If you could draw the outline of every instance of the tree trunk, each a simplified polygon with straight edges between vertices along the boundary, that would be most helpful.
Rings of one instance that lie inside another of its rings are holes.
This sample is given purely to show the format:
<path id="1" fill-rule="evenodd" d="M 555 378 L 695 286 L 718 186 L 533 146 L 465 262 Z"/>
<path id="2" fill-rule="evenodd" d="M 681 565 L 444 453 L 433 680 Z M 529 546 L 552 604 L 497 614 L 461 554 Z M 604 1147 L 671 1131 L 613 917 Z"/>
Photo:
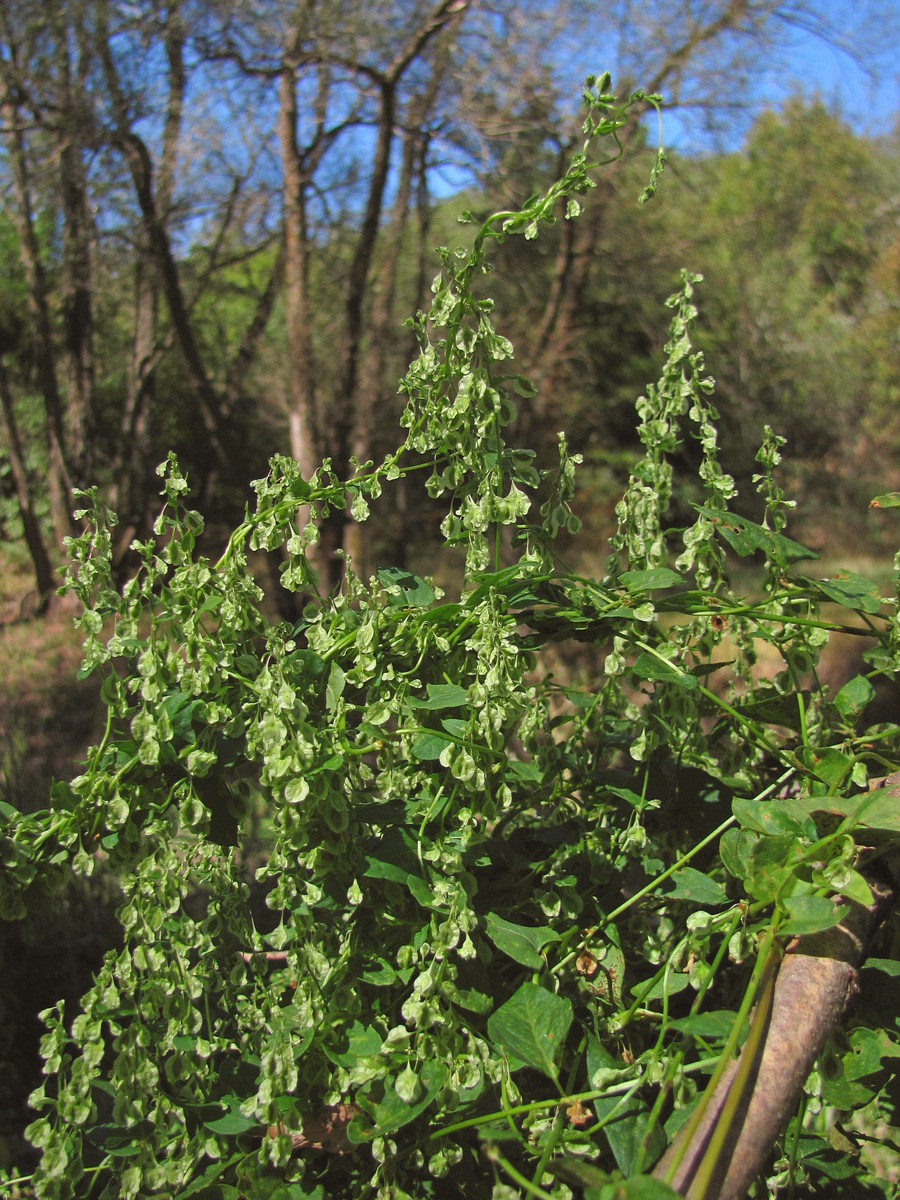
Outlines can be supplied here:
<path id="1" fill-rule="evenodd" d="M 153 478 L 154 465 L 147 456 L 153 404 L 156 392 L 156 370 L 165 348 L 160 342 L 159 327 L 160 275 L 156 268 L 147 217 L 143 217 L 136 245 L 134 268 L 134 321 L 131 353 L 126 379 L 126 399 L 121 428 L 122 448 L 117 491 L 120 516 L 125 519 L 120 531 L 117 558 L 123 558 L 134 536 L 141 531 Z M 181 133 L 186 83 L 183 57 L 184 35 L 178 2 L 169 6 L 165 22 L 164 39 L 168 72 L 168 89 L 156 193 L 156 201 L 162 223 L 167 224 L 173 200 L 178 149 Z M 123 98 L 111 66 L 106 68 L 107 79 L 118 113 L 122 112 Z"/>
<path id="2" fill-rule="evenodd" d="M 42 609 L 47 605 L 56 585 L 50 558 L 35 511 L 22 445 L 15 414 L 15 408 L 8 377 L 5 367 L 0 359 L 0 404 L 6 429 L 7 452 L 9 457 L 25 539 L 34 569 L 36 587 Z"/>
<path id="3" fill-rule="evenodd" d="M 229 472 L 230 460 L 221 437 L 222 422 L 221 405 L 207 374 L 198 348 L 182 291 L 179 274 L 163 219 L 154 198 L 152 162 L 144 141 L 131 130 L 121 133 L 119 142 L 130 168 L 140 209 L 146 225 L 151 253 L 160 278 L 175 336 L 200 413 L 207 441 L 198 456 L 204 477 L 204 493 L 209 494 L 219 471 Z"/>
<path id="4" fill-rule="evenodd" d="M 62 396 L 59 389 L 45 274 L 33 221 L 33 208 L 24 137 L 18 109 L 10 101 L 9 92 L 5 90 L 0 105 L 0 118 L 10 132 L 9 153 L 14 203 L 11 207 L 11 216 L 16 227 L 27 288 L 27 301 L 31 322 L 39 385 L 44 401 L 50 504 L 55 537 L 59 546 L 73 530 L 71 514 L 71 477 L 66 446 Z"/>
<path id="5" fill-rule="evenodd" d="M 85 481 L 92 473 L 89 433 L 93 417 L 95 377 L 93 301 L 96 285 L 93 275 L 92 237 L 93 229 L 83 151 L 85 141 L 91 142 L 90 115 L 83 112 L 89 66 L 89 57 L 82 28 L 77 30 L 78 56 L 73 77 L 68 40 L 68 29 L 62 26 L 58 30 L 57 58 L 63 85 L 63 104 L 59 166 L 60 192 L 63 215 L 63 318 L 67 357 L 66 403 L 68 450 L 77 478 Z"/>
<path id="6" fill-rule="evenodd" d="M 163 133 L 163 152 L 158 178 L 154 180 L 153 161 L 144 141 L 131 126 L 117 68 L 109 46 L 108 13 L 103 12 L 97 46 L 116 121 L 112 142 L 123 154 L 131 175 L 149 249 L 170 316 L 175 340 L 180 351 L 203 425 L 205 438 L 198 450 L 202 494 L 207 500 L 220 471 L 229 472 L 231 461 L 222 438 L 223 423 L 221 405 L 206 371 L 193 330 L 167 228 L 185 85 L 182 54 L 184 41 L 177 2 L 167 12 L 165 44 L 169 73 L 169 95 Z"/>
<path id="7" fill-rule="evenodd" d="M 120 429 L 120 449 L 114 503 L 121 520 L 115 555 L 117 562 L 123 559 L 133 539 L 141 530 L 141 523 L 146 514 L 153 464 L 147 460 L 148 434 L 156 384 L 156 367 L 160 354 L 157 334 L 158 284 L 146 237 L 138 239 L 135 251 L 134 274 L 134 319 L 131 349 L 126 372 L 126 394 Z"/>
<path id="8" fill-rule="evenodd" d="M 284 293 L 288 347 L 288 409 L 290 448 L 304 478 L 309 479 L 321 463 L 322 443 L 317 416 L 317 365 L 312 342 L 311 325 L 313 302 L 310 292 L 310 245 L 306 206 L 309 183 L 309 158 L 318 159 L 317 141 L 302 154 L 298 142 L 298 112 L 296 70 L 288 51 L 279 80 L 278 132 L 283 174 L 284 203 L 283 232 Z M 309 559 L 322 584 L 329 585 L 329 554 L 320 540 L 309 549 Z M 325 79 L 320 75 L 318 83 L 317 106 L 320 112 L 325 101 Z M 300 506 L 296 519 L 299 528 L 305 527 L 310 515 L 308 506 Z M 317 139 L 321 137 L 322 118 L 317 123 Z M 299 39 L 299 29 L 294 31 L 294 40 Z"/>
<path id="9" fill-rule="evenodd" d="M 352 415 L 352 453 L 358 462 L 363 463 L 372 455 L 372 439 L 378 418 L 379 398 L 385 395 L 387 368 L 394 329 L 394 310 L 398 273 L 405 235 L 409 225 L 414 186 L 418 177 L 419 191 L 417 197 L 420 212 L 427 209 L 427 184 L 423 151 L 427 138 L 426 125 L 438 95 L 449 57 L 448 33 L 444 32 L 437 47 L 430 77 L 424 90 L 410 101 L 405 117 L 400 167 L 390 221 L 382 239 L 379 270 L 372 289 L 373 299 L 367 336 L 367 363 L 359 381 L 357 402 Z M 347 527 L 344 539 L 345 547 L 358 572 L 367 576 L 371 567 L 367 553 L 368 541 L 361 526 L 351 521 Z M 387 394 L 393 399 L 393 388 Z"/>
<path id="10" fill-rule="evenodd" d="M 365 328 L 364 305 L 369 286 L 370 272 L 377 240 L 395 135 L 397 88 L 405 72 L 439 33 L 468 9 L 470 0 L 442 0 L 411 34 L 384 73 L 375 77 L 379 99 L 375 147 L 365 209 L 345 287 L 343 348 L 327 437 L 328 451 L 338 476 L 347 477 L 354 441 L 360 458 L 366 460 L 370 430 L 364 430 L 355 416 L 359 397 L 359 363 Z M 322 532 L 325 553 L 329 556 L 330 586 L 336 586 L 342 577 L 342 565 L 334 552 L 344 547 L 350 519 L 346 509 L 333 511 Z M 354 439 L 354 426 L 359 434 Z"/>

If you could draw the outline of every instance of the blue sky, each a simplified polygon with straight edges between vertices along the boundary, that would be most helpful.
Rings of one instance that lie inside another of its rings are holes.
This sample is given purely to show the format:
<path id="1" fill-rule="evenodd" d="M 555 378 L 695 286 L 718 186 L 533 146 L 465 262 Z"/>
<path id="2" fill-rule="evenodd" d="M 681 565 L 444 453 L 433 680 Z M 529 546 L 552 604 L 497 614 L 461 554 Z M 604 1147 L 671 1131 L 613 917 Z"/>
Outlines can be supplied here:
<path id="1" fill-rule="evenodd" d="M 791 51 L 790 74 L 784 82 L 790 86 L 781 88 L 780 94 L 801 89 L 806 95 L 817 91 L 823 101 L 840 112 L 858 131 L 871 134 L 888 133 L 894 129 L 900 116 L 900 63 L 897 59 L 878 69 L 876 79 L 871 78 L 848 55 L 810 36 Z M 772 94 L 776 99 L 780 89 L 772 87 Z"/>
<path id="2" fill-rule="evenodd" d="M 872 135 L 887 134 L 900 129 L 900 5 L 894 0 L 820 0 L 783 6 L 796 12 L 796 21 L 776 27 L 767 68 L 757 75 L 757 84 L 751 89 L 750 110 L 767 105 L 778 109 L 792 94 L 819 99 L 845 119 L 857 133 Z M 738 119 L 718 142 L 694 123 L 671 110 L 664 117 L 664 138 L 669 148 L 691 154 L 712 149 L 736 149 L 741 143 L 752 113 L 744 123 Z M 802 27 L 819 21 L 833 30 L 833 42 L 844 42 L 845 49 Z"/>

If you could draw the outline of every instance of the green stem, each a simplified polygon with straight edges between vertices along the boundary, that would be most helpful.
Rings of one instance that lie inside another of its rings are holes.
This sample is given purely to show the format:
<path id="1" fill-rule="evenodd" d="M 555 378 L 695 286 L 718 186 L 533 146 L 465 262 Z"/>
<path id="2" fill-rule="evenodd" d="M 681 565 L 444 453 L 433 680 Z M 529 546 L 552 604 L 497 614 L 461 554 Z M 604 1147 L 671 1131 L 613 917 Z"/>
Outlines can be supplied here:
<path id="1" fill-rule="evenodd" d="M 750 1086 L 759 1051 L 767 1030 L 773 1006 L 776 969 L 782 953 L 774 939 L 774 925 L 770 931 L 765 959 L 754 991 L 758 996 L 756 1008 L 726 1100 L 718 1117 L 705 1152 L 687 1193 L 687 1200 L 713 1200 L 712 1181 L 737 1114 Z M 736 1021 L 729 1042 L 730 1046 L 739 1027 Z M 713 1094 L 714 1085 L 711 1080 L 707 1094 Z"/>
<path id="2" fill-rule="evenodd" d="M 626 901 L 604 917 L 599 923 L 586 931 L 577 947 L 557 963 L 553 970 L 554 975 L 559 973 L 569 962 L 573 960 L 594 935 L 611 923 L 644 897 L 656 891 L 661 883 L 675 873 L 711 842 L 718 838 L 727 829 L 737 822 L 733 815 L 725 821 L 687 852 L 678 858 L 672 865 L 635 893 Z M 791 774 L 793 770 L 780 777 L 773 785 L 761 792 L 757 799 L 761 799 Z"/>
<path id="3" fill-rule="evenodd" d="M 539 1187 L 548 1163 L 556 1150 L 565 1128 L 565 1111 L 561 1104 L 556 1114 L 551 1132 L 545 1144 L 539 1160 L 532 1175 L 532 1182 L 535 1187 Z"/>
<path id="4" fill-rule="evenodd" d="M 466 1129 L 473 1128 L 510 1117 L 542 1111 L 560 1105 L 570 1106 L 577 1102 L 594 1100 L 600 1097 L 629 1091 L 635 1084 L 631 1082 L 600 1089 L 596 1089 L 564 1096 L 534 1101 L 506 1107 L 500 1110 L 459 1121 L 428 1132 L 422 1140 L 429 1141 L 448 1136 Z"/>
<path id="5" fill-rule="evenodd" d="M 767 983 L 780 957 L 781 951 L 775 940 L 777 926 L 773 920 L 767 931 L 742 1002 L 734 1021 L 727 1041 L 719 1057 L 716 1068 L 699 1103 L 680 1132 L 678 1145 L 667 1170 L 665 1181 L 670 1184 L 699 1126 L 723 1076 L 736 1052 L 744 1024 L 754 1003 Z"/>
<path id="6" fill-rule="evenodd" d="M 527 1178 L 504 1157 L 495 1145 L 489 1144 L 485 1147 L 485 1153 L 489 1160 L 496 1163 L 516 1184 L 524 1189 L 528 1195 L 532 1196 L 539 1200 L 553 1200 L 552 1196 Z"/>
<path id="7" fill-rule="evenodd" d="M 795 1189 L 795 1181 L 800 1145 L 800 1139 L 803 1128 L 803 1120 L 808 1102 L 808 1096 L 804 1093 L 800 1097 L 791 1144 L 789 1159 L 789 1195 L 788 1200 L 793 1200 Z"/>
<path id="8" fill-rule="evenodd" d="M 671 1092 L 672 1082 L 683 1063 L 687 1047 L 691 1039 L 687 1034 L 672 1055 L 667 1066 L 664 1079 L 649 1115 L 645 1132 L 640 1144 L 635 1165 L 635 1173 L 642 1171 L 649 1144 L 650 1138 L 659 1121 L 660 1114 Z M 714 979 L 728 948 L 729 942 L 741 918 L 740 910 L 735 910 L 728 928 L 724 931 L 717 951 L 707 976 L 703 981 L 691 1006 L 690 1015 L 694 1017 L 699 1011 L 706 994 Z"/>

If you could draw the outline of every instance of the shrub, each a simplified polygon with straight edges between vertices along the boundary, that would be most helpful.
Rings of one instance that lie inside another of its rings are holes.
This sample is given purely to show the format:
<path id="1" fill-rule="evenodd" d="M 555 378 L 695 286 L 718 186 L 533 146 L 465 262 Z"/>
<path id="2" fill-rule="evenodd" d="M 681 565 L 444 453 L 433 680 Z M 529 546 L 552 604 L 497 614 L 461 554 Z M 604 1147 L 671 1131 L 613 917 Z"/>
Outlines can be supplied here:
<path id="1" fill-rule="evenodd" d="M 44 1075 L 29 1136 L 43 1154 L 33 1186 L 40 1197 L 388 1197 L 673 1196 L 668 1183 L 647 1175 L 679 1127 L 700 1111 L 702 1083 L 731 1058 L 780 949 L 792 938 L 834 928 L 850 905 L 871 906 L 871 866 L 895 840 L 899 809 L 888 788 L 873 805 L 867 784 L 897 766 L 897 728 L 866 724 L 872 682 L 861 673 L 830 697 L 817 683 L 816 665 L 833 629 L 866 635 L 871 672 L 897 668 L 896 600 L 849 572 L 822 581 L 797 569 L 815 556 L 785 536 L 786 503 L 776 483 L 780 439 L 766 431 L 757 483 L 767 514 L 758 525 L 727 511 L 735 488 L 718 467 L 712 382 L 690 340 L 696 277 L 686 274 L 676 295 L 663 375 L 637 404 L 645 453 L 631 474 L 606 576 L 592 580 L 566 569 L 553 550 L 559 530 L 578 531 L 571 505 L 576 465 L 560 435 L 558 468 L 542 473 L 504 438 L 519 396 L 530 394 L 480 292 L 489 246 L 512 234 L 536 235 L 563 203 L 570 220 L 591 184 L 586 150 L 544 196 L 481 225 L 470 252 L 444 252 L 430 313 L 415 320 L 422 350 L 404 378 L 406 441 L 388 460 L 337 480 L 327 463 L 308 481 L 282 456 L 256 485 L 256 504 L 214 564 L 195 550 L 203 520 L 187 506 L 188 484 L 172 456 L 161 468 L 164 503 L 152 539 L 136 545 L 143 566 L 119 594 L 111 580 L 112 515 L 94 491 L 83 496 L 89 531 L 71 542 L 68 587 L 83 602 L 84 672 L 100 672 L 109 723 L 78 779 L 54 786 L 48 811 L 25 816 L 4 808 L 3 915 L 14 917 L 59 873 L 90 875 L 100 855 L 121 880 L 123 946 L 110 952 L 73 1020 L 59 1006 L 45 1013 Z M 390 566 L 320 598 L 305 555 L 320 518 L 344 503 L 363 522 L 384 488 L 411 471 L 426 471 L 428 494 L 447 503 L 442 536 L 466 556 L 462 588 L 448 598 L 427 579 Z M 770 1180 L 840 1179 L 833 1148 L 809 1115 L 829 1104 L 848 1109 L 888 1095 L 880 1059 L 898 1055 L 896 1034 L 857 1014 L 852 1031 L 810 1082 L 786 1140 L 772 1147 Z M 704 498 L 689 529 L 666 529 L 672 458 L 685 435 L 700 441 Z M 284 549 L 283 586 L 312 596 L 296 625 L 266 619 L 246 554 Z M 612 136 L 641 96 L 618 106 L 604 77 L 586 88 L 588 140 Z M 725 573 L 725 550 L 764 561 L 761 598 L 736 598 Z M 556 678 L 546 648 L 576 642 L 588 648 L 597 676 Z M 753 669 L 759 644 L 776 650 L 781 668 L 769 678 Z"/>

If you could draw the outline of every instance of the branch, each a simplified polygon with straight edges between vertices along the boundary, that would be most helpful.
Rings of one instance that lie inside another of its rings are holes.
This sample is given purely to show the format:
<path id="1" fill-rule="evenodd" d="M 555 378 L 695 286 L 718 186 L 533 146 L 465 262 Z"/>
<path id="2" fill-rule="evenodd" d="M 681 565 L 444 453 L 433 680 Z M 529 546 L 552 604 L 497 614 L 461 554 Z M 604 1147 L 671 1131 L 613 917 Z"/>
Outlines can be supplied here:
<path id="1" fill-rule="evenodd" d="M 401 49 L 387 69 L 386 80 L 392 83 L 396 83 L 410 64 L 422 51 L 430 39 L 455 17 L 464 12 L 470 7 L 470 0 L 444 0 L 411 36 L 406 45 Z"/>
<path id="2" fill-rule="evenodd" d="M 728 30 L 736 28 L 748 14 L 750 7 L 749 0 L 730 0 L 723 12 L 712 22 L 695 30 L 681 45 L 670 51 L 661 67 L 643 90 L 650 94 L 659 92 L 666 79 L 684 63 L 699 46 L 711 41 Z"/>

